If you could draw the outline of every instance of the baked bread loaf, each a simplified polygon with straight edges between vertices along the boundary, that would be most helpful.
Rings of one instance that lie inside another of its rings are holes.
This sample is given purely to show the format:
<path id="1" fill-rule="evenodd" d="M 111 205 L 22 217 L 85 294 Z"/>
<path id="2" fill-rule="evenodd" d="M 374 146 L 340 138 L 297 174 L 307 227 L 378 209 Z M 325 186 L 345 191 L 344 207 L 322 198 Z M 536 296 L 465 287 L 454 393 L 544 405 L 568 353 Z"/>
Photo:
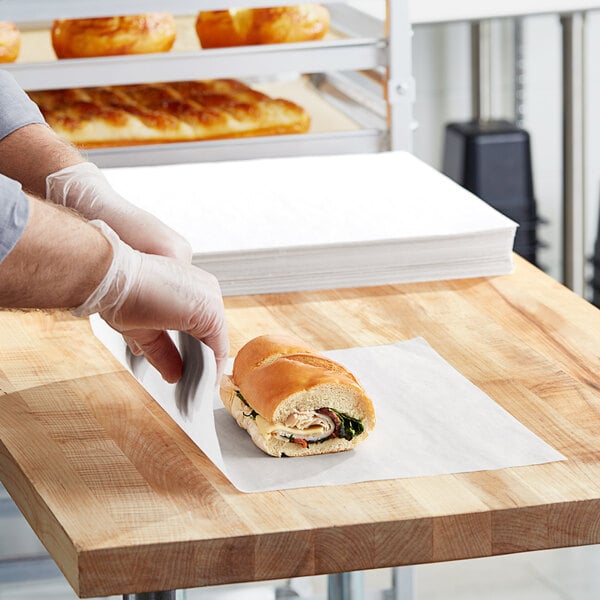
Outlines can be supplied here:
<path id="1" fill-rule="evenodd" d="M 37 103 L 47 122 L 59 136 L 82 148 L 95 148 L 158 143 L 164 143 L 306 132 L 310 126 L 310 117 L 300 106 L 283 99 L 273 99 L 236 80 L 214 80 L 121 86 L 82 88 L 30 92 L 30 97 Z"/>
<path id="2" fill-rule="evenodd" d="M 265 335 L 250 340 L 235 357 L 232 376 L 223 377 L 220 393 L 223 404 L 240 426 L 246 430 L 255 444 L 266 453 L 275 457 L 316 455 L 350 450 L 366 438 L 375 425 L 375 415 L 372 403 L 355 377 L 345 368 L 292 337 Z"/>
<path id="3" fill-rule="evenodd" d="M 199 12 L 196 21 L 196 31 L 202 48 L 213 48 L 234 46 L 298 42 L 322 39 L 328 31 L 330 20 L 328 9 L 319 4 L 309 3 L 292 6 L 265 8 L 234 9 Z"/>
<path id="4" fill-rule="evenodd" d="M 19 54 L 21 41 L 20 32 L 14 23 L 6 21 L 0 21 L 0 63 L 7 63 L 14 62 L 17 58 Z"/>
<path id="5" fill-rule="evenodd" d="M 175 20 L 171 14 L 166 12 L 139 15 L 98 18 L 59 20 L 54 21 L 51 31 L 52 44 L 56 55 L 59 59 L 72 58 L 84 58 L 117 55 L 139 54 L 170 51 L 176 38 Z"/>

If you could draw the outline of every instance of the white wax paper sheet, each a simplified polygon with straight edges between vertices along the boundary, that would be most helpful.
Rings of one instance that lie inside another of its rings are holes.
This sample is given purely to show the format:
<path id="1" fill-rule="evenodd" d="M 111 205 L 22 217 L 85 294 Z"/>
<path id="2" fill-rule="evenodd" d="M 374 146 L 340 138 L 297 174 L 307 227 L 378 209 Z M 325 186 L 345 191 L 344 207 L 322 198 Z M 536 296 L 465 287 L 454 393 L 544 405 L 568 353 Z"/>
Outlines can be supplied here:
<path id="1" fill-rule="evenodd" d="M 564 460 L 564 456 L 533 433 L 452 367 L 422 337 L 406 341 L 382 346 L 342 349 L 324 353 L 351 370 L 363 385 L 374 404 L 377 420 L 376 428 L 365 441 L 352 451 L 308 457 L 274 458 L 260 451 L 223 407 L 214 385 L 215 369 L 211 351 L 203 347 L 206 368 L 196 394 L 193 411 L 187 419 L 180 415 L 175 404 L 175 385 L 166 383 L 149 364 L 135 375 L 148 392 L 239 490 L 247 493 L 305 487 L 347 484 L 366 481 L 425 476 L 507 468 Z M 126 367 L 125 346 L 121 337 L 100 320 L 92 317 L 92 326 L 97 336 Z"/>

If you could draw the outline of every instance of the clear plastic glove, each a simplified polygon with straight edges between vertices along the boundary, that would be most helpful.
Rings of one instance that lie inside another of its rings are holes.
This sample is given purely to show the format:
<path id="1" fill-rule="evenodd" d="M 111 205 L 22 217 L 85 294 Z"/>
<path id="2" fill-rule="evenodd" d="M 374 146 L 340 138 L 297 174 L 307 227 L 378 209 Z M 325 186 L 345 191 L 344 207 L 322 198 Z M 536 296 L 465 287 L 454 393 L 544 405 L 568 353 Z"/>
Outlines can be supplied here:
<path id="1" fill-rule="evenodd" d="M 90 224 L 98 228 L 109 241 L 113 249 L 113 260 L 103 280 L 84 303 L 71 311 L 76 316 L 87 316 L 97 312 L 112 327 L 123 334 L 135 354 L 143 354 L 168 382 L 175 383 L 182 376 L 183 364 L 178 351 L 166 330 L 183 331 L 202 341 L 213 350 L 216 358 L 218 381 L 223 374 L 229 349 L 221 290 L 215 276 L 189 264 L 171 258 L 143 254 L 129 247 L 103 221 L 91 221 Z"/>
<path id="2" fill-rule="evenodd" d="M 88 162 L 83 162 L 63 169 L 46 177 L 46 199 L 54 203 L 72 208 L 88 220 L 98 219 L 104 221 L 117 233 L 120 238 L 133 248 L 145 253 L 172 257 L 191 263 L 192 252 L 191 247 L 185 239 L 150 213 L 139 208 L 127 201 L 114 190 L 95 164 Z"/>

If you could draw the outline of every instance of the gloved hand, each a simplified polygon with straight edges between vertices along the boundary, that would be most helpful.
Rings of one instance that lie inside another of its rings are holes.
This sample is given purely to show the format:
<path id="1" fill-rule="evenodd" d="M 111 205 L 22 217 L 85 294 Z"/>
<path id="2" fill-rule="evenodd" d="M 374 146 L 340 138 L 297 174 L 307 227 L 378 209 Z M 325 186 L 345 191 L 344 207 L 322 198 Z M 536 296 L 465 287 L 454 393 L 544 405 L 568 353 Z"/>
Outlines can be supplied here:
<path id="1" fill-rule="evenodd" d="M 145 253 L 172 257 L 191 263 L 192 252 L 191 247 L 185 239 L 154 216 L 130 203 L 122 197 L 113 189 L 100 170 L 93 163 L 85 162 L 68 167 L 46 177 L 46 199 L 54 203 L 72 208 L 88 220 L 98 219 L 104 221 L 117 233 L 120 238 L 133 248 Z"/>
<path id="2" fill-rule="evenodd" d="M 113 250 L 113 260 L 104 278 L 84 303 L 71 311 L 76 316 L 86 316 L 97 312 L 112 327 L 124 335 L 135 354 L 143 354 L 168 382 L 175 383 L 182 376 L 182 362 L 178 350 L 165 330 L 184 331 L 208 345 L 214 352 L 217 363 L 218 382 L 224 371 L 229 349 L 224 313 L 224 306 L 219 284 L 214 276 L 189 264 L 171 258 L 143 254 L 126 245 L 103 221 L 91 221 L 90 224 L 98 228 L 110 242 Z"/>

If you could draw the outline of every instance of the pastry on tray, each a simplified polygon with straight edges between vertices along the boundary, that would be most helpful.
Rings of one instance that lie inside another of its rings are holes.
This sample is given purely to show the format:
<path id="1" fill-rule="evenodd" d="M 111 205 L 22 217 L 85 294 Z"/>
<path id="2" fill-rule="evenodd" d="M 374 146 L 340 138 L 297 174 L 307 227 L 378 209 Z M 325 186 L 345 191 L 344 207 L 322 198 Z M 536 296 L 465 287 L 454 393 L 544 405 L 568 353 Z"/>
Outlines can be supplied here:
<path id="1" fill-rule="evenodd" d="M 59 59 L 72 58 L 83 58 L 118 55 L 140 54 L 170 51 L 176 38 L 176 29 L 174 17 L 168 12 L 137 15 L 95 18 L 54 20 L 51 30 L 51 41 L 56 55 Z"/>
<path id="2" fill-rule="evenodd" d="M 330 19 L 328 9 L 322 5 L 313 3 L 305 3 L 300 5 L 265 8 L 232 9 L 200 12 L 196 19 L 196 30 L 201 46 L 205 48 L 299 42 L 323 39 L 329 29 Z"/>
<path id="3" fill-rule="evenodd" d="M 0 63 L 8 63 L 16 61 L 19 54 L 21 41 L 20 32 L 14 23 L 7 21 L 0 21 Z"/>
<path id="4" fill-rule="evenodd" d="M 266 135 L 302 133 L 308 131 L 311 118 L 303 108 L 288 100 L 272 98 L 234 79 L 216 79 L 214 80 L 67 89 L 63 90 L 33 91 L 28 94 L 39 106 L 46 120 L 58 135 L 82 148 L 95 148 L 158 143 L 167 143 Z"/>

